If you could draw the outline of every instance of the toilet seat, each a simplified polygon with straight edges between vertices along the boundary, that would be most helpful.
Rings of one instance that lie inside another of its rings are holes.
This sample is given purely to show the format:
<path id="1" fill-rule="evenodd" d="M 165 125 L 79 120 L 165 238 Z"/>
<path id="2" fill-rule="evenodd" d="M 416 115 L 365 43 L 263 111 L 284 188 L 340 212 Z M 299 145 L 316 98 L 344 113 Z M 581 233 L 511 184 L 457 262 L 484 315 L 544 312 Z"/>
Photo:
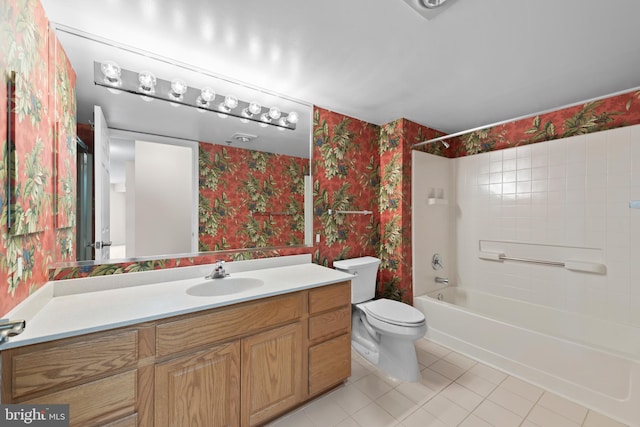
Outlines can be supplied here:
<path id="1" fill-rule="evenodd" d="M 426 321 L 423 313 L 410 305 L 397 301 L 386 299 L 379 299 L 363 303 L 356 305 L 360 308 L 369 316 L 379 321 L 393 325 L 408 327 L 419 327 L 425 324 Z"/>

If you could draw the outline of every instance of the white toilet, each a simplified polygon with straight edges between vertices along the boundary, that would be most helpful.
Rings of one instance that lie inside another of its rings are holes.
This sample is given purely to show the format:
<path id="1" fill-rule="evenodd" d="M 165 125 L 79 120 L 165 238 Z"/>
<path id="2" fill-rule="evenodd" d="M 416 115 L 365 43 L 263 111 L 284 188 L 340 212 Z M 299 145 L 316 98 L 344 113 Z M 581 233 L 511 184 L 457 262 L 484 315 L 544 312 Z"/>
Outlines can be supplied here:
<path id="1" fill-rule="evenodd" d="M 333 265 L 335 269 L 355 275 L 352 281 L 352 346 L 363 356 L 391 376 L 404 381 L 417 381 L 419 377 L 419 369 L 414 345 L 414 341 L 424 336 L 427 327 L 425 318 L 422 312 L 411 306 L 397 301 L 386 299 L 373 300 L 375 294 L 377 270 L 381 259 L 367 256 L 358 258 L 335 261 Z"/>

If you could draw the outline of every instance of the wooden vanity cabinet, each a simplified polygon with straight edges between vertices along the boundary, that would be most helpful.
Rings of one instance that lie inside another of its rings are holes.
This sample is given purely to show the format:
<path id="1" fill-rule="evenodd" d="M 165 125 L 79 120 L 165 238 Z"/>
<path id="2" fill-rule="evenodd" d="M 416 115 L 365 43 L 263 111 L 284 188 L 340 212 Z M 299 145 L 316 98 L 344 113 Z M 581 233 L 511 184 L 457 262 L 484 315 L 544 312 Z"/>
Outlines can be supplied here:
<path id="1" fill-rule="evenodd" d="M 202 425 L 208 427 L 261 425 L 314 396 L 344 381 L 350 374 L 350 281 L 338 284 L 252 301 L 104 332 L 100 332 L 2 351 L 2 403 L 70 404 L 70 426 L 151 427 Z"/>
<path id="2" fill-rule="evenodd" d="M 314 396 L 342 382 L 351 375 L 351 294 L 350 281 L 309 290 L 308 306 L 309 320 L 308 373 L 308 390 L 309 396 Z"/>
<path id="3" fill-rule="evenodd" d="M 2 351 L 2 402 L 18 404 L 70 404 L 70 426 L 112 425 L 116 426 L 137 425 L 137 413 L 139 404 L 148 400 L 152 390 L 139 388 L 139 364 L 143 360 L 145 344 L 140 342 L 147 337 L 142 328 L 127 328 L 114 331 L 103 332 Z M 126 420 L 134 420 L 134 424 Z"/>

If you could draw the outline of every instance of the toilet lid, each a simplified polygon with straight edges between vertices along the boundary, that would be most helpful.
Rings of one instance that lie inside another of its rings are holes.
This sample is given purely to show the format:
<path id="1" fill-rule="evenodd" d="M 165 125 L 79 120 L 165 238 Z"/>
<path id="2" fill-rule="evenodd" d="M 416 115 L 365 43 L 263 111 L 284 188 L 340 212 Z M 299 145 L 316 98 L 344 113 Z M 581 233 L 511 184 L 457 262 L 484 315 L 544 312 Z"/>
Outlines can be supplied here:
<path id="1" fill-rule="evenodd" d="M 398 301 L 386 299 L 378 299 L 359 305 L 367 314 L 381 321 L 399 325 L 416 326 L 425 322 L 425 318 L 423 313 L 417 309 L 407 304 L 402 303 Z"/>

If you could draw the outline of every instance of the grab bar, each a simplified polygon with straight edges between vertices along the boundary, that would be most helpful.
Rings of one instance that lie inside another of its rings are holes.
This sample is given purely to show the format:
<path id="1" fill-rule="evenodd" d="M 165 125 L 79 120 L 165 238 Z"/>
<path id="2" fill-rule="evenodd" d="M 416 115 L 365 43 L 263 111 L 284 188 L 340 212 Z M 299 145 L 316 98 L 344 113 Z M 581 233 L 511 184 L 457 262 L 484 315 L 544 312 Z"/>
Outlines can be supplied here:
<path id="1" fill-rule="evenodd" d="M 512 257 L 507 257 L 504 253 L 484 252 L 479 252 L 479 258 L 487 260 L 498 261 L 511 261 L 528 263 L 542 265 L 546 265 L 562 267 L 574 271 L 579 271 L 600 274 L 606 274 L 606 266 L 603 264 L 591 262 L 568 260 L 563 262 L 546 260 L 541 260 L 528 258 Z"/>
<path id="2" fill-rule="evenodd" d="M 355 210 L 336 210 L 328 209 L 328 213 L 329 215 L 336 214 L 357 214 L 368 215 L 372 214 L 372 211 L 366 210 L 357 211 Z"/>

